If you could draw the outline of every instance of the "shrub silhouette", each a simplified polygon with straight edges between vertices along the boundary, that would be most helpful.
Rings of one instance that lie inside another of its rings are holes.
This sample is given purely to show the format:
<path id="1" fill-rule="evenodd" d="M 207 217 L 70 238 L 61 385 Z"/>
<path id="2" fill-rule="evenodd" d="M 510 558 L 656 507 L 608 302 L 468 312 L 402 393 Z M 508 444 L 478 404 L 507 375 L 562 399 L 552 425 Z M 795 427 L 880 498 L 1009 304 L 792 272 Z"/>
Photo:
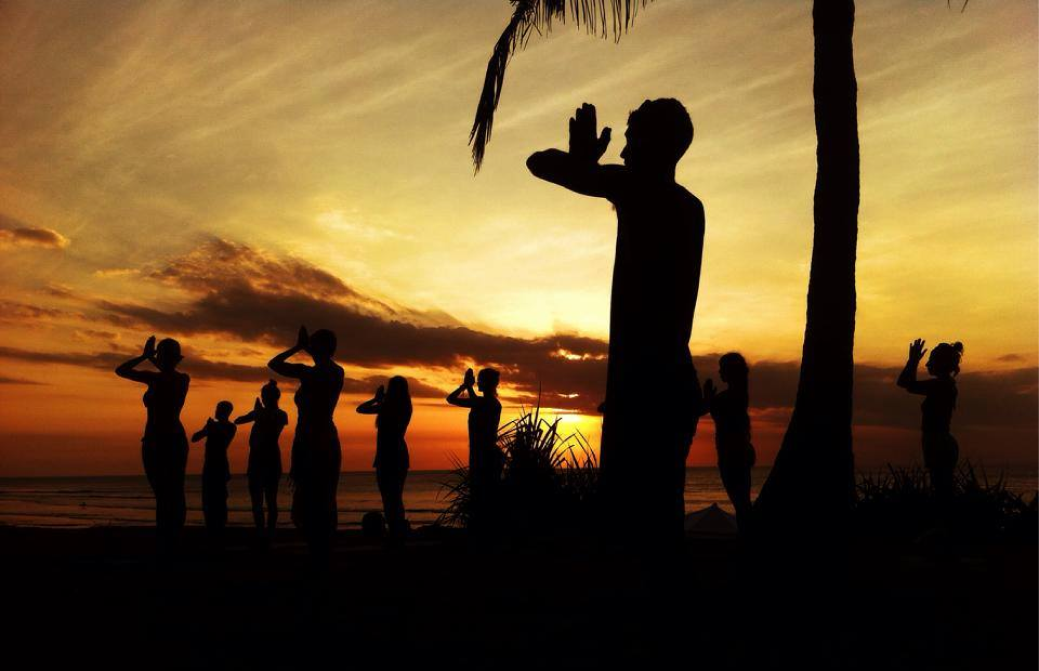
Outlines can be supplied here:
<path id="1" fill-rule="evenodd" d="M 589 522 L 598 486 L 598 460 L 581 432 L 562 435 L 559 430 L 561 418 L 547 419 L 542 416 L 539 404 L 531 410 L 524 410 L 518 418 L 502 426 L 496 444 L 503 454 L 504 468 L 494 495 L 486 502 L 494 509 L 485 511 L 499 532 L 511 534 L 527 534 L 579 527 Z M 439 519 L 440 523 L 468 527 L 474 513 L 469 468 L 456 460 L 452 481 L 444 483 L 449 504 Z"/>
<path id="2" fill-rule="evenodd" d="M 918 467 L 900 469 L 889 466 L 886 474 L 862 476 L 858 485 L 858 499 L 853 512 L 857 531 L 865 536 L 896 541 L 914 541 L 936 530 L 942 530 L 949 540 L 970 545 L 1010 542 L 1035 543 L 1039 518 L 1039 496 L 1033 494 L 1029 502 L 1025 496 L 1007 490 L 1002 475 L 991 483 L 983 470 L 979 473 L 970 462 L 963 462 L 955 474 L 953 494 L 947 506 L 937 499 L 925 471 Z"/>

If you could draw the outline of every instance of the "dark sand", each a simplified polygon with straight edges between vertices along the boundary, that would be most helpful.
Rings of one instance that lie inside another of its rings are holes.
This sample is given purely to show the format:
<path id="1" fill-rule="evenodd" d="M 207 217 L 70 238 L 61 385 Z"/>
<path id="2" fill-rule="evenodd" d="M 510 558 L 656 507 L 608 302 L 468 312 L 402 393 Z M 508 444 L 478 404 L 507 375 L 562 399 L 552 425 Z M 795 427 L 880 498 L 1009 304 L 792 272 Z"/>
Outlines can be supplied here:
<path id="1" fill-rule="evenodd" d="M 747 551 L 733 540 L 691 540 L 677 573 L 664 564 L 577 539 L 473 546 L 457 533 L 424 530 L 402 550 L 389 550 L 349 533 L 341 534 L 328 574 L 314 574 L 300 539 L 287 529 L 268 553 L 251 548 L 249 529 L 231 528 L 224 554 L 208 552 L 203 529 L 187 528 L 181 557 L 169 562 L 155 559 L 153 533 L 147 528 L 101 528 L 70 530 L 0 527 L 5 642 L 3 658 L 20 667 L 52 668 L 60 660 L 94 668 L 264 668 L 273 667 L 400 668 L 401 663 L 431 668 L 605 668 L 620 663 L 631 668 L 1032 669 L 1037 667 L 1036 547 L 995 547 L 942 560 L 916 548 L 852 547 L 847 563 L 801 558 L 790 564 Z"/>

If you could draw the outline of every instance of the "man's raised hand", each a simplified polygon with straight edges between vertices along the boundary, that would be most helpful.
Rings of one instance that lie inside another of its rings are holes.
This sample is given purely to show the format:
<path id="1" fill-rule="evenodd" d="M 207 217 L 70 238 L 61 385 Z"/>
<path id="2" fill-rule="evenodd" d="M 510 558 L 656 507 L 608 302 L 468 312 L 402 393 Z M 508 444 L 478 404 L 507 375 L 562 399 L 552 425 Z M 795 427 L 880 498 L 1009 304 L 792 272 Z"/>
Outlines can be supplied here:
<path id="1" fill-rule="evenodd" d="M 569 122 L 569 154 L 575 158 L 593 163 L 597 163 L 605 152 L 611 138 L 611 130 L 608 126 L 603 128 L 601 135 L 597 135 L 597 127 L 596 110 L 593 104 L 584 103 L 576 112 Z"/>

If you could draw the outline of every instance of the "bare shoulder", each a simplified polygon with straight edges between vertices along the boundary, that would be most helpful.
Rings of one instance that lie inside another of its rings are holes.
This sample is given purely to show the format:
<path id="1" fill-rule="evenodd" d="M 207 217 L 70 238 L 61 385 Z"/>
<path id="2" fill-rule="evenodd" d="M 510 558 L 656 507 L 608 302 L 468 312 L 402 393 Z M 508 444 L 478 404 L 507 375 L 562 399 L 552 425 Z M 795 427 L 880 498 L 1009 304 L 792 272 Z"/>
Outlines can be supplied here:
<path id="1" fill-rule="evenodd" d="M 700 212 L 701 219 L 703 217 L 704 207 L 702 201 L 695 195 L 683 186 L 676 183 L 680 196 L 687 208 Z"/>

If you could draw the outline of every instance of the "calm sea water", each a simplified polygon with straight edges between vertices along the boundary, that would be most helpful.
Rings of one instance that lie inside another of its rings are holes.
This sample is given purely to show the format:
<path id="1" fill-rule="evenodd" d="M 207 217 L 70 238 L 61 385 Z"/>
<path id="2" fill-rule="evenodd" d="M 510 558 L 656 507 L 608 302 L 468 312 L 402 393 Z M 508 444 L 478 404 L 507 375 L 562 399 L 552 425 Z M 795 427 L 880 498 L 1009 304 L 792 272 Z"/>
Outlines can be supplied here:
<path id="1" fill-rule="evenodd" d="M 111 476 L 107 477 L 0 478 L 0 523 L 23 526 L 78 527 L 101 525 L 134 526 L 153 524 L 154 518 L 154 500 L 144 476 Z M 414 472 L 409 475 L 404 497 L 409 519 L 414 526 L 433 522 L 447 505 L 445 485 L 453 477 L 448 471 Z M 345 527 L 358 526 L 364 513 L 382 508 L 373 472 L 342 474 L 339 490 L 340 525 Z M 715 504 L 732 511 L 715 468 L 702 467 L 687 469 L 686 508 L 690 512 Z M 245 476 L 234 476 L 229 485 L 230 525 L 251 525 L 251 507 Z M 1010 490 L 1022 493 L 1035 493 L 1039 479 L 1035 469 L 1013 469 L 1005 472 L 1005 483 Z M 189 476 L 186 485 L 188 505 L 188 525 L 202 525 L 201 484 L 199 476 Z M 291 524 L 287 513 L 292 496 L 283 481 L 280 498 L 282 513 L 278 524 Z M 768 467 L 754 469 L 755 491 L 768 474 Z M 994 481 L 997 473 L 988 477 Z"/>

